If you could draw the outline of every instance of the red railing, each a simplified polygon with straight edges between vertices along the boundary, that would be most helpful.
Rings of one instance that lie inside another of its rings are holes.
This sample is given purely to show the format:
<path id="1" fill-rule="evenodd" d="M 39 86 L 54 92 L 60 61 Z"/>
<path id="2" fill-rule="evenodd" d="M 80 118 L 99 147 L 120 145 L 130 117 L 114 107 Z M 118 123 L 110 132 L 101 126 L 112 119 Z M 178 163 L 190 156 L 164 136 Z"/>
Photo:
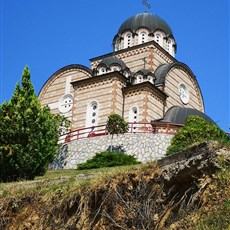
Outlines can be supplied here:
<path id="1" fill-rule="evenodd" d="M 174 134 L 184 125 L 155 122 L 150 123 L 140 122 L 129 122 L 129 129 L 127 133 L 133 134 L 140 133 L 150 133 L 155 134 L 159 133 L 164 134 Z M 79 129 L 74 130 L 66 134 L 61 136 L 59 140 L 59 143 L 64 143 L 84 138 L 87 138 L 99 136 L 103 136 L 108 135 L 108 132 L 106 128 L 106 125 L 100 125 L 98 126 L 90 127 Z"/>

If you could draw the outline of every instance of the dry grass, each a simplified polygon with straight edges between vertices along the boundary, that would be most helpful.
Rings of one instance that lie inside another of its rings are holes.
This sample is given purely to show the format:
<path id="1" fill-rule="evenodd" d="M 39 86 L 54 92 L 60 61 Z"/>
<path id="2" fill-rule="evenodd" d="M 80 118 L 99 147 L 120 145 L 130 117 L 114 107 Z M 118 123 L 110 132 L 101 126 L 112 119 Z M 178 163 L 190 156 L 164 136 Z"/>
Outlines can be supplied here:
<path id="1" fill-rule="evenodd" d="M 4 183 L 0 183 L 0 198 L 6 196 L 7 194 L 12 196 L 16 196 L 20 193 L 26 193 L 29 187 L 30 192 L 32 189 L 38 190 L 48 190 L 46 189 L 52 190 L 61 187 L 69 186 L 69 184 L 76 185 L 86 182 L 83 181 L 90 181 L 96 178 L 100 178 L 100 177 L 104 178 L 112 176 L 117 174 L 121 172 L 124 172 L 130 169 L 135 168 L 146 167 L 143 165 L 135 165 L 133 166 L 123 166 L 110 168 L 106 168 L 86 170 L 52 170 L 48 171 L 44 176 L 37 177 L 32 181 L 27 180 L 16 182 Z"/>

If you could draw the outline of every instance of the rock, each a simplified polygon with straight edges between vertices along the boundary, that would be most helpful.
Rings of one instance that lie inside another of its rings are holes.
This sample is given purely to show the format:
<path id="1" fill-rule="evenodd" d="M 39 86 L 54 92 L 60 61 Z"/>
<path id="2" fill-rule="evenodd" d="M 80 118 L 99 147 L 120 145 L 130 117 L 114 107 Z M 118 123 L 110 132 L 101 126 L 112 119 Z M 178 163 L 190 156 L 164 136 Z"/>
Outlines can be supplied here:
<path id="1" fill-rule="evenodd" d="M 230 152 L 226 148 L 222 148 L 222 146 L 216 142 L 212 142 L 208 143 L 205 142 L 192 147 L 180 152 L 181 153 L 174 154 L 164 158 L 158 161 L 159 166 L 162 168 L 165 180 L 170 181 L 172 180 L 173 182 L 178 181 L 182 182 L 184 181 L 188 182 L 189 178 L 192 179 L 192 177 L 199 177 L 205 172 L 209 173 L 207 174 L 215 173 L 217 169 L 221 167 L 219 163 L 220 163 L 220 156 L 222 156 L 229 165 L 230 163 Z"/>

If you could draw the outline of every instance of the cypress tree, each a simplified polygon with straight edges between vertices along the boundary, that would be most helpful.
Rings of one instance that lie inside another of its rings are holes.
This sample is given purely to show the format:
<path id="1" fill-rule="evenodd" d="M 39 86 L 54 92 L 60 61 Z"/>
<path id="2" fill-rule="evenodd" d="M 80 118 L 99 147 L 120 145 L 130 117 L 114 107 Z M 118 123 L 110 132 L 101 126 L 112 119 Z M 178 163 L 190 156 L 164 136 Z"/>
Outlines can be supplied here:
<path id="1" fill-rule="evenodd" d="M 40 102 L 35 93 L 34 88 L 31 82 L 31 78 L 29 68 L 25 67 L 22 75 L 21 84 L 17 83 L 12 97 L 9 102 L 5 101 L 0 107 L 0 181 L 12 181 L 24 179 L 32 179 L 36 176 L 44 174 L 48 168 L 49 163 L 51 163 L 58 151 L 59 147 L 58 142 L 59 134 L 58 130 L 65 120 L 62 116 L 51 114 L 50 109 L 47 107 L 42 108 Z"/>

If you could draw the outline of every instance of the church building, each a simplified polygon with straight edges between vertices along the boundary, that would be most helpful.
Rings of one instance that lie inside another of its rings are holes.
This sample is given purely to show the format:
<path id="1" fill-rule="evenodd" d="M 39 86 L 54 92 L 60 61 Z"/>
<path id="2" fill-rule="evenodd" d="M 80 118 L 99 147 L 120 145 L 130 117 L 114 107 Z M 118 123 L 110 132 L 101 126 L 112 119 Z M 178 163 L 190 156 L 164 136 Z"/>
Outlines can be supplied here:
<path id="1" fill-rule="evenodd" d="M 164 119 L 165 114 L 171 109 L 176 106 L 195 109 L 204 113 L 204 104 L 201 91 L 195 75 L 187 65 L 175 59 L 177 44 L 170 27 L 164 20 L 157 16 L 149 13 L 142 13 L 129 18 L 121 24 L 112 42 L 114 48 L 114 52 L 90 59 L 91 63 L 91 68 L 77 64 L 65 66 L 57 71 L 49 78 L 40 91 L 39 98 L 42 105 L 48 105 L 54 113 L 62 114 L 71 120 L 71 130 L 100 125 L 105 124 L 108 116 L 112 113 L 116 113 L 124 117 L 126 121 L 133 122 L 150 122 L 155 120 Z"/>
<path id="2" fill-rule="evenodd" d="M 176 39 L 170 26 L 161 18 L 148 12 L 135 15 L 124 21 L 120 26 L 112 41 L 113 49 L 111 53 L 106 54 L 90 59 L 91 67 L 89 68 L 80 64 L 75 64 L 66 66 L 58 70 L 46 81 L 39 94 L 39 98 L 43 106 L 48 105 L 53 113 L 63 115 L 71 120 L 71 131 L 80 130 L 105 125 L 108 117 L 112 112 L 121 115 L 127 122 L 136 123 L 148 123 L 155 122 L 182 125 L 189 114 L 196 114 L 209 119 L 204 113 L 204 103 L 201 91 L 196 77 L 192 71 L 186 64 L 175 59 L 177 48 Z"/>

